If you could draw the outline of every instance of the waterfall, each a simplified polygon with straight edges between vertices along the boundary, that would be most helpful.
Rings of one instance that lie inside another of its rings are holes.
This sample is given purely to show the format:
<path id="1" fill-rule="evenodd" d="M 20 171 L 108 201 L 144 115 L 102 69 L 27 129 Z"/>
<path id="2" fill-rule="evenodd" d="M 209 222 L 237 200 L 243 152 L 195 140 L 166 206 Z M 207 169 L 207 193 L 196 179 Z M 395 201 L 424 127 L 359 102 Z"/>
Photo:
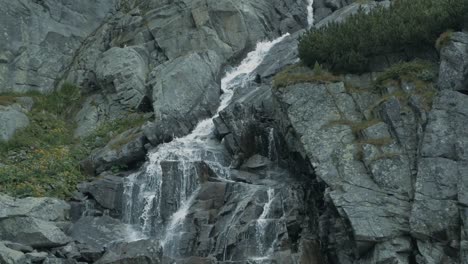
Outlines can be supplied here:
<path id="1" fill-rule="evenodd" d="M 267 190 L 268 199 L 263 208 L 263 212 L 257 220 L 256 227 L 256 236 L 258 251 L 259 255 L 266 257 L 269 255 L 268 252 L 271 246 L 267 244 L 266 234 L 268 225 L 268 221 L 267 217 L 270 210 L 271 205 L 273 201 L 274 195 L 274 189 L 270 188 Z"/>
<path id="2" fill-rule="evenodd" d="M 313 26 L 314 22 L 314 15 L 313 4 L 314 0 L 308 0 L 307 13 L 307 18 L 308 26 L 311 27 Z"/>
<path id="3" fill-rule="evenodd" d="M 183 222 L 199 185 L 199 178 L 200 162 L 204 162 L 219 177 L 229 179 L 229 164 L 223 155 L 224 147 L 215 137 L 213 132 L 215 128 L 213 120 L 225 108 L 229 105 L 234 94 L 234 88 L 244 85 L 255 78 L 253 73 L 273 46 L 283 40 L 288 34 L 272 41 L 260 42 L 256 45 L 256 49 L 248 54 L 239 66 L 228 72 L 221 81 L 221 88 L 223 92 L 218 110 L 212 118 L 201 121 L 189 135 L 158 146 L 155 150 L 151 151 L 148 156 L 149 160 L 144 171 L 131 175 L 125 179 L 124 188 L 124 222 L 138 226 L 143 234 L 164 240 L 169 239 L 167 229 L 172 229 Z"/>

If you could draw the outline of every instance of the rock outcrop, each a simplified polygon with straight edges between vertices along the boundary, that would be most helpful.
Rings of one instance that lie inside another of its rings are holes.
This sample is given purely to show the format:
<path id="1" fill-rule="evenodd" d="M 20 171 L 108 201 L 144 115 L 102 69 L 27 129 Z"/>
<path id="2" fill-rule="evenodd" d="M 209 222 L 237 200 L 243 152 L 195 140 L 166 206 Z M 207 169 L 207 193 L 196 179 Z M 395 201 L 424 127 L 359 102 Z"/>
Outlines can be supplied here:
<path id="1" fill-rule="evenodd" d="M 19 105 L 7 106 L 2 106 L 0 103 L 0 122 L 2 125 L 0 128 L 0 140 L 5 142 L 10 140 L 18 130 L 26 127 L 29 125 L 30 121 L 24 110 L 20 107 L 14 107 Z"/>
<path id="2" fill-rule="evenodd" d="M 458 91 L 463 91 L 466 93 L 468 90 L 468 33 L 460 32 L 456 32 L 450 35 L 451 40 L 449 42 L 441 51 L 441 61 L 438 84 L 440 89 L 446 89 Z"/>
<path id="3" fill-rule="evenodd" d="M 98 28 L 108 15 L 114 11 L 116 0 L 106 0 L 97 2 L 90 0 L 83 1 L 79 3 L 72 1 L 58 1 L 54 0 L 38 1 L 2 0 L 0 4 L 0 12 L 2 16 L 0 23 L 0 32 L 3 40 L 0 46 L 0 92 L 11 91 L 18 92 L 33 91 L 48 92 L 52 91 L 64 72 L 73 60 L 74 53 L 85 39 Z"/>

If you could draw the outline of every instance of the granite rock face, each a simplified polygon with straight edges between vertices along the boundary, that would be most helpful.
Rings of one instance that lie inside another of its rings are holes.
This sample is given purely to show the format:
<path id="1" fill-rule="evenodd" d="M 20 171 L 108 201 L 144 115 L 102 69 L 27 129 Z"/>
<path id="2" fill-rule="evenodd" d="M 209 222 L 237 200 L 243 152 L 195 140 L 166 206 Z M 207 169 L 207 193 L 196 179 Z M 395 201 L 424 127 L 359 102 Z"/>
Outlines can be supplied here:
<path id="1" fill-rule="evenodd" d="M 78 3 L 74 1 L 57 1 L 53 0 L 39 1 L 23 1 L 19 0 L 11 1 L 5 0 L 0 3 L 0 12 L 2 16 L 0 22 L 0 34 L 3 40 L 0 46 L 0 92 L 11 91 L 17 92 L 34 91 L 47 92 L 53 90 L 56 83 L 72 61 L 74 53 L 85 39 L 96 29 L 115 8 L 115 0 L 94 1 L 88 0 Z"/>
<path id="2" fill-rule="evenodd" d="M 468 33 L 462 32 L 456 32 L 451 35 L 451 40 L 441 51 L 441 61 L 438 85 L 440 89 L 444 89 L 459 91 L 468 91 Z"/>
<path id="3" fill-rule="evenodd" d="M 108 120 L 123 118 L 130 110 L 155 111 L 156 115 L 155 123 L 151 126 L 152 133 L 147 136 L 154 142 L 166 141 L 169 136 L 186 134 L 197 122 L 209 116 L 216 109 L 217 101 L 220 92 L 218 79 L 224 64 L 237 59 L 254 46 L 257 41 L 275 37 L 281 34 L 298 31 L 307 23 L 305 13 L 307 0 L 269 1 L 252 2 L 246 0 L 233 2 L 204 0 L 171 2 L 165 1 L 142 1 L 122 1 L 118 12 L 105 23 L 91 36 L 84 42 L 67 71 L 66 80 L 80 86 L 91 95 L 77 118 L 78 124 L 76 135 L 83 136 L 90 133 L 92 128 Z M 187 86 L 185 80 L 190 80 L 197 88 Z M 178 74 L 167 74 L 177 68 Z M 177 103 L 169 103 L 172 99 Z M 188 68 L 197 70 L 192 72 Z"/>
<path id="4" fill-rule="evenodd" d="M 30 197 L 21 199 L 17 199 L 6 195 L 0 195 L 0 218 L 2 219 L 12 217 L 23 216 L 32 217 L 47 221 L 64 221 L 68 219 L 68 215 L 70 207 L 66 202 L 58 199 L 52 198 L 34 198 Z"/>
<path id="5" fill-rule="evenodd" d="M 29 217 L 21 217 L 11 217 L 0 220 L 0 236 L 2 239 L 27 245 L 36 248 L 50 248 L 64 245 L 71 241 L 70 237 L 66 236 L 57 226 L 50 222 L 35 218 Z"/>
<path id="6" fill-rule="evenodd" d="M 0 10 L 8 14 L 0 19 L 0 27 L 11 24 L 14 16 L 55 23 L 47 29 L 39 28 L 34 38 L 16 35 L 0 46 L 0 72 L 7 71 L 0 83 L 14 91 L 36 90 L 50 91 L 62 78 L 80 85 L 87 97 L 76 117 L 78 138 L 88 135 L 102 122 L 131 116 L 134 111 L 154 112 L 155 120 L 141 128 L 131 129 L 115 137 L 107 146 L 94 152 L 83 164 L 98 177 L 80 185 L 69 203 L 51 198 L 0 198 L 0 263 L 114 263 L 319 264 L 420 264 L 465 263 L 468 256 L 467 199 L 468 179 L 468 97 L 466 93 L 466 33 L 455 33 L 450 43 L 442 49 L 438 88 L 432 98 L 419 95 L 414 83 L 402 82 L 378 91 L 372 88 L 373 72 L 362 76 L 346 75 L 344 81 L 299 83 L 277 88 L 273 80 L 276 74 L 297 61 L 297 41 L 306 23 L 306 0 L 236 1 L 197 0 L 193 1 L 121 1 L 116 6 L 105 0 L 97 11 L 94 5 L 47 1 L 16 1 L 4 3 L 0 2 Z M 233 65 L 261 39 L 273 38 L 287 32 L 292 33 L 271 49 L 262 62 L 234 92 L 232 101 L 214 120 L 214 132 L 189 142 L 173 140 L 188 134 L 200 120 L 213 116 L 218 106 L 221 89 L 220 79 L 227 65 Z M 339 22 L 357 11 L 360 5 L 349 1 L 325 0 L 315 1 L 317 28 L 332 21 Z M 28 40 L 35 43 L 15 52 L 1 46 Z M 91 26 L 84 32 L 73 29 L 83 20 Z M 365 4 L 365 8 L 388 5 L 388 1 Z M 39 59 L 35 45 L 48 47 Z M 122 173 L 111 173 L 117 166 L 133 170 Z M 423 91 L 435 91 L 432 83 L 424 83 Z M 60 62 L 50 52 L 55 49 L 60 53 Z M 161 143 L 176 142 L 172 149 Z M 350 82 L 363 89 L 350 89 Z M 165 157 L 155 162 L 155 154 Z M 75 17 L 70 10 L 83 15 Z M 40 40 L 45 31 L 48 38 Z"/>

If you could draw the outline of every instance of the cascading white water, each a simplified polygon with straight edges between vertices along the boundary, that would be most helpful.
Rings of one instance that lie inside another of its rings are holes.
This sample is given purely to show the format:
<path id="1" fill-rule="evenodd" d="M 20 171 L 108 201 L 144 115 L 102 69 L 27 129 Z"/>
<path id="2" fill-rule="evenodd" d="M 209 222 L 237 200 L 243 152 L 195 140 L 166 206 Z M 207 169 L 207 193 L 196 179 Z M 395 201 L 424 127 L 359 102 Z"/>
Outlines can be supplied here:
<path id="1" fill-rule="evenodd" d="M 313 4 L 314 0 L 308 0 L 307 13 L 307 18 L 308 26 L 311 27 L 313 26 L 314 22 L 314 15 Z"/>
<path id="2" fill-rule="evenodd" d="M 198 187 L 198 163 L 203 162 L 220 177 L 229 178 L 229 165 L 223 157 L 224 150 L 223 146 L 215 137 L 213 132 L 215 128 L 213 121 L 231 102 L 236 87 L 241 87 L 253 80 L 255 70 L 260 64 L 273 46 L 284 39 L 286 34 L 279 38 L 272 41 L 258 43 L 255 50 L 249 53 L 239 66 L 228 72 L 221 81 L 221 88 L 223 92 L 218 110 L 213 117 L 200 122 L 190 134 L 184 137 L 175 139 L 171 142 L 160 145 L 148 155 L 149 160 L 143 172 L 133 174 L 126 178 L 124 186 L 124 221 L 137 227 L 142 234 L 132 231 L 131 237 L 135 239 L 135 235 L 157 237 L 161 239 L 166 255 L 174 255 L 176 252 L 168 252 L 178 248 L 177 244 L 179 239 L 183 234 L 180 233 L 188 212 L 194 201 Z M 268 193 L 268 202 L 264 205 L 264 210 L 258 221 L 256 230 L 260 237 L 266 232 L 267 215 L 274 195 L 273 188 Z M 308 0 L 309 5 L 307 9 L 309 26 L 313 25 L 313 0 Z M 272 245 L 262 245 L 261 253 L 268 255 Z M 274 131 L 272 129 L 269 141 L 274 147 Z M 274 156 L 273 150 L 269 150 L 270 158 Z M 227 246 L 227 240 L 223 245 Z M 226 237 L 229 233 L 228 227 Z"/>
<path id="3" fill-rule="evenodd" d="M 270 49 L 288 35 L 287 34 L 272 41 L 258 43 L 255 50 L 249 53 L 239 66 L 227 73 L 221 81 L 221 88 L 223 92 L 218 110 L 212 118 L 201 121 L 191 133 L 184 137 L 175 139 L 171 142 L 160 145 L 154 151 L 149 154 L 149 161 L 144 172 L 134 174 L 126 178 L 124 188 L 124 221 L 139 226 L 144 234 L 161 238 L 168 238 L 164 227 L 169 225 L 169 229 L 174 229 L 174 225 L 183 223 L 194 192 L 198 188 L 197 162 L 204 162 L 219 176 L 228 178 L 229 172 L 229 165 L 222 161 L 222 157 L 223 145 L 215 139 L 213 132 L 215 128 L 213 120 L 222 110 L 228 106 L 234 94 L 234 88 L 245 84 L 254 78 L 253 72 L 260 64 Z M 162 212 L 162 207 L 167 197 L 164 196 L 163 179 L 164 171 L 163 164 L 175 163 L 176 177 L 182 178 L 176 180 L 181 184 L 170 191 L 172 195 L 177 195 L 174 200 L 176 209 L 170 219 L 164 219 Z"/>
<path id="4" fill-rule="evenodd" d="M 268 224 L 268 220 L 267 217 L 270 211 L 271 206 L 274 197 L 275 191 L 273 188 L 269 188 L 267 192 L 268 198 L 268 199 L 263 208 L 263 212 L 257 220 L 256 225 L 256 238 L 257 242 L 258 252 L 261 256 L 266 256 L 270 252 L 268 252 L 271 245 L 268 245 L 266 242 L 267 239 L 265 237 L 267 229 Z"/>

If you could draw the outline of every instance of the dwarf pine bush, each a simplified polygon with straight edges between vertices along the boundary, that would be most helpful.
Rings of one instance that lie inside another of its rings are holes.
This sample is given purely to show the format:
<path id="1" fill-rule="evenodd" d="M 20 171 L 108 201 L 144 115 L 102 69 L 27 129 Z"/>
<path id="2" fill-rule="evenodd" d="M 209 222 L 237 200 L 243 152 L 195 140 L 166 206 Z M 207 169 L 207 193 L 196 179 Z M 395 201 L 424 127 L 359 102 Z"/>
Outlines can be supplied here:
<path id="1" fill-rule="evenodd" d="M 439 36 L 448 29 L 458 30 L 462 27 L 465 16 L 468 12 L 468 1 L 464 0 L 394 0 L 389 8 L 379 7 L 374 9 L 367 13 L 362 10 L 351 16 L 343 23 L 333 23 L 319 29 L 311 29 L 301 37 L 299 44 L 299 56 L 303 62 L 311 68 L 317 62 L 334 71 L 343 72 L 361 73 L 369 70 L 369 59 L 377 55 L 398 52 L 411 48 L 432 47 Z"/>

